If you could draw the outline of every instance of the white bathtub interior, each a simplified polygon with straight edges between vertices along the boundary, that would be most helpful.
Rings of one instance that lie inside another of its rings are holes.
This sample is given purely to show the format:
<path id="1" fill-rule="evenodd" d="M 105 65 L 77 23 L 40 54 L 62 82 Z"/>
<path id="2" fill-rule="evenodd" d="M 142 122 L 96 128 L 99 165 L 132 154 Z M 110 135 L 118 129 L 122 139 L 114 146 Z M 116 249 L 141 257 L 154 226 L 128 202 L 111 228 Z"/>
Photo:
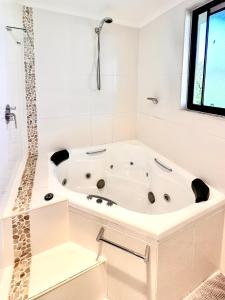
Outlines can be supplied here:
<path id="1" fill-rule="evenodd" d="M 69 160 L 65 161 L 55 168 L 55 172 L 58 179 L 61 184 L 66 183 L 65 187 L 69 190 L 88 195 L 92 194 L 102 196 L 114 201 L 120 206 L 136 212 L 148 214 L 159 214 L 171 212 L 178 210 L 195 203 L 195 196 L 191 188 L 191 182 L 195 177 L 177 166 L 149 148 L 142 144 L 137 142 L 122 142 L 78 150 L 71 150 Z M 155 158 L 172 168 L 172 172 L 163 168 L 155 162 Z M 97 182 L 103 179 L 105 182 L 105 187 L 101 189 L 97 189 Z M 153 193 L 155 198 L 155 202 L 151 204 L 148 198 L 148 193 Z M 92 154 L 86 154 L 93 151 L 100 151 L 100 153 Z M 101 153 L 102 149 L 107 151 Z M 213 195 L 213 188 L 211 192 Z"/>

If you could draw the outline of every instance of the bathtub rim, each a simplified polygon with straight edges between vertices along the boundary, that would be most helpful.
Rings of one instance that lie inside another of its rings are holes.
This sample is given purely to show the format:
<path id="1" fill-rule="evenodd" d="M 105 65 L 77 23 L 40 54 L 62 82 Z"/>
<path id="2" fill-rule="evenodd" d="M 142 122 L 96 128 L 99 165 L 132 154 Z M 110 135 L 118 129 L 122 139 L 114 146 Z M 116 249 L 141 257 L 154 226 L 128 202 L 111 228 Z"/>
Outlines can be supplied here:
<path id="1" fill-rule="evenodd" d="M 220 210 L 225 210 L 225 200 L 217 199 L 216 203 L 212 202 L 206 207 L 203 205 L 199 206 L 197 210 L 193 208 L 194 204 L 178 211 L 159 215 L 150 215 L 134 212 L 118 206 L 108 207 L 101 207 L 97 204 L 93 202 L 91 203 L 86 199 L 86 195 L 79 194 L 74 192 L 70 192 L 74 195 L 69 194 L 67 198 L 69 209 L 75 209 L 94 216 L 100 218 L 104 219 L 110 223 L 116 224 L 138 233 L 145 235 L 154 240 L 159 240 L 164 239 L 169 235 L 177 231 L 183 227 L 194 222 L 194 221 L 199 220 L 203 217 L 213 214 Z M 165 215 L 167 219 L 165 223 Z M 129 220 L 132 219 L 132 222 Z"/>
<path id="2" fill-rule="evenodd" d="M 89 214 L 92 214 L 97 217 L 105 219 L 112 223 L 115 223 L 119 225 L 143 234 L 146 235 L 155 240 L 160 240 L 162 239 L 186 225 L 200 218 L 215 212 L 216 211 L 225 208 L 225 195 L 212 187 L 210 187 L 212 196 L 209 201 L 198 203 L 193 203 L 188 206 L 173 212 L 158 214 L 145 214 L 132 211 L 120 206 L 116 206 L 108 207 L 104 204 L 99 205 L 99 204 L 87 200 L 87 194 L 80 193 L 72 191 L 61 185 L 54 173 L 55 167 L 49 158 L 49 184 L 52 190 L 54 190 L 56 194 L 68 201 L 69 208 L 80 210 Z M 155 152 L 155 151 L 141 142 L 134 140 L 130 141 L 126 141 L 114 143 L 113 144 L 123 144 L 131 143 L 131 144 L 144 146 Z M 100 145 L 74 149 L 70 149 L 70 151 L 75 150 L 81 151 L 81 149 L 94 149 L 112 144 L 105 145 Z M 178 166 L 178 170 L 182 170 L 184 173 L 187 171 Z M 52 153 L 48 154 L 50 159 Z M 159 154 L 160 158 L 164 156 Z M 132 222 L 128 220 L 132 218 Z M 167 161 L 170 161 L 166 158 Z"/>

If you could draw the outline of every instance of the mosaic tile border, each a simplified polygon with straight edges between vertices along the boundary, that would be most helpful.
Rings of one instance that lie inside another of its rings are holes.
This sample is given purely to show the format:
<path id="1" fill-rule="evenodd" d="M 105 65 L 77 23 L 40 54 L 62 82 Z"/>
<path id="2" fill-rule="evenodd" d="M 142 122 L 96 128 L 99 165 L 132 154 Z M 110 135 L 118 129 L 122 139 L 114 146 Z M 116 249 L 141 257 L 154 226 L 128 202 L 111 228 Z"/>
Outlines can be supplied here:
<path id="1" fill-rule="evenodd" d="M 26 101 L 27 119 L 28 151 L 28 156 L 14 205 L 13 210 L 14 213 L 19 213 L 19 215 L 12 217 L 12 232 L 14 255 L 13 275 L 12 275 L 9 293 L 9 300 L 23 300 L 28 299 L 31 260 L 32 256 L 31 245 L 31 240 L 30 217 L 28 213 L 24 213 L 29 209 L 32 196 L 32 191 L 34 182 L 38 153 L 38 142 L 37 119 L 36 96 L 35 64 L 34 43 L 33 18 L 33 8 L 23 6 L 23 25 L 27 32 L 24 37 L 24 56 L 25 78 Z"/>

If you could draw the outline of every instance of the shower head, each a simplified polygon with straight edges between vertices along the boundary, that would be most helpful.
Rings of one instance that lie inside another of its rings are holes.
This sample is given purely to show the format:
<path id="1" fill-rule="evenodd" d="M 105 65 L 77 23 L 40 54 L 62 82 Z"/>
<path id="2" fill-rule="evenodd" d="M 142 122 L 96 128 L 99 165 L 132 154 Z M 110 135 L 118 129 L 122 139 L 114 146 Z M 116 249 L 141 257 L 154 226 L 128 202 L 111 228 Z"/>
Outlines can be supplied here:
<path id="1" fill-rule="evenodd" d="M 104 21 L 104 22 L 109 24 L 113 22 L 113 19 L 109 17 L 107 17 L 103 19 Z"/>
<path id="2" fill-rule="evenodd" d="M 95 30 L 96 33 L 100 33 L 103 27 L 104 23 L 105 23 L 109 24 L 113 22 L 113 19 L 110 17 L 104 17 L 106 18 L 102 19 L 99 25 L 99 27 L 96 27 Z"/>

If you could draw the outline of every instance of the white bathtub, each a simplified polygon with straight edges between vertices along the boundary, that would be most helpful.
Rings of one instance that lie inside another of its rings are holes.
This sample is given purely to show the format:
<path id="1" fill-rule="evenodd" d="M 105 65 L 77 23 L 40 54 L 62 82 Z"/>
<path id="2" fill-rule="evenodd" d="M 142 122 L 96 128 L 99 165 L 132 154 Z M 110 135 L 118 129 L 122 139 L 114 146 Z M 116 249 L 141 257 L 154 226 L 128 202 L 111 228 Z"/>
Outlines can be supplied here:
<path id="1" fill-rule="evenodd" d="M 65 197 L 69 202 L 70 206 L 74 207 L 113 222 L 133 229 L 139 232 L 143 232 L 154 239 L 159 239 L 176 230 L 182 226 L 225 205 L 224 195 L 211 187 L 209 200 L 205 202 L 195 203 L 195 196 L 190 185 L 195 177 L 178 166 L 139 142 L 135 141 L 124 142 L 73 150 L 69 150 L 70 158 L 56 166 L 49 160 L 50 180 L 50 190 Z M 117 204 L 109 205 L 113 202 L 103 201 L 97 204 L 97 198 L 87 199 L 90 194 L 104 197 L 111 200 Z M 102 190 L 96 187 L 97 182 L 102 179 L 105 181 L 105 186 Z M 149 193 L 154 193 L 155 202 L 151 204 L 148 198 Z"/>

